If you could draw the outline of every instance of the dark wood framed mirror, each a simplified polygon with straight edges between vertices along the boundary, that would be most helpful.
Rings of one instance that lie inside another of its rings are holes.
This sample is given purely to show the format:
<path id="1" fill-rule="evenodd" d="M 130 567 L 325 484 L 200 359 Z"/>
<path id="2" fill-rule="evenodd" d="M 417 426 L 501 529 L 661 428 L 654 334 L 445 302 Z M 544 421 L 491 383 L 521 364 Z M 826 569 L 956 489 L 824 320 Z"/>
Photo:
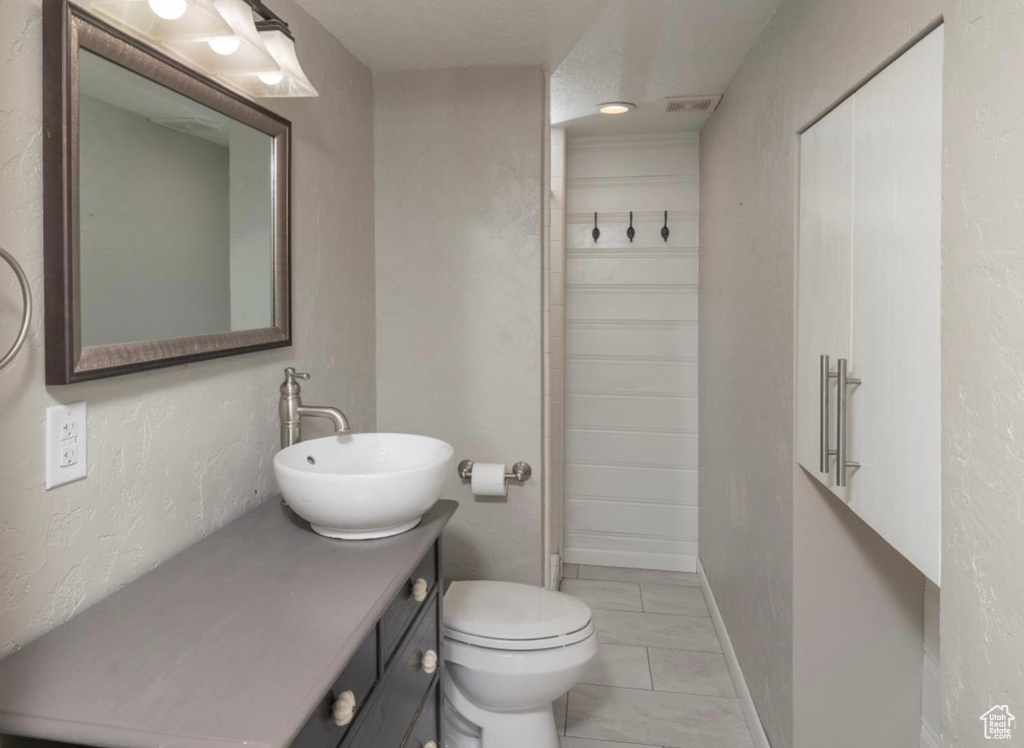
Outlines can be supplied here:
<path id="1" fill-rule="evenodd" d="M 43 0 L 44 235 L 46 359 L 46 384 L 64 384 L 290 345 L 290 123 L 64 0 Z"/>

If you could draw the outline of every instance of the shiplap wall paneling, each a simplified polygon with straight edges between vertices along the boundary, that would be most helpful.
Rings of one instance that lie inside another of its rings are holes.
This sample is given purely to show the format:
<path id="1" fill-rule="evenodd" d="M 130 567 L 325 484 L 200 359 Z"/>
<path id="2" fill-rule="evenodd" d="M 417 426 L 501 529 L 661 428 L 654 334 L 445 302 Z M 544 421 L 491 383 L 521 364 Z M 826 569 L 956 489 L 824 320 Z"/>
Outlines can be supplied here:
<path id="1" fill-rule="evenodd" d="M 697 416 L 698 142 L 696 134 L 569 139 L 567 144 L 565 262 L 565 456 L 564 555 L 569 562 L 694 571 L 697 553 Z M 667 242 L 660 235 L 666 209 L 671 233 Z M 595 244 L 591 235 L 596 211 L 601 236 Z M 634 242 L 628 240 L 629 211 L 633 211 Z"/>
<path id="2" fill-rule="evenodd" d="M 582 395 L 566 393 L 566 421 L 567 433 L 600 431 L 610 433 L 621 431 L 638 432 L 651 435 L 688 435 L 696 437 L 697 409 L 697 397 L 683 397 L 673 398 L 654 396 L 599 395 Z M 567 437 L 566 450 L 570 448 L 571 440 Z"/>

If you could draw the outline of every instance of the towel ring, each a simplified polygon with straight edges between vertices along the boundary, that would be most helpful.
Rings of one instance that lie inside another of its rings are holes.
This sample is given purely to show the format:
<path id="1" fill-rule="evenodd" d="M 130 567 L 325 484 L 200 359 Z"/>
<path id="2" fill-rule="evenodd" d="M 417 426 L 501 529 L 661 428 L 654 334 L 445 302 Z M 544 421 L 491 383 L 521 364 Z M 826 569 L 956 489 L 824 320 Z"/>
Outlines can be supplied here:
<path id="1" fill-rule="evenodd" d="M 4 249 L 0 247 L 0 258 L 4 259 L 11 267 L 15 273 L 21 288 L 24 311 L 22 321 L 18 335 L 12 347 L 0 360 L 0 369 L 4 368 L 17 356 L 27 337 L 32 313 L 32 301 L 31 292 L 28 280 L 22 268 L 15 258 Z"/>

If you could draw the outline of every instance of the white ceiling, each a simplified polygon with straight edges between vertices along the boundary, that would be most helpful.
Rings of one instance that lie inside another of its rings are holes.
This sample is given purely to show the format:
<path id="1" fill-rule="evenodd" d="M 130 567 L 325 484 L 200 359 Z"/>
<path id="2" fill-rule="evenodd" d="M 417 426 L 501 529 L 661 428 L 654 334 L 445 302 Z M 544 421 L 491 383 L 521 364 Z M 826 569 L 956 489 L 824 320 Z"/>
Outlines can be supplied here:
<path id="1" fill-rule="evenodd" d="M 542 65 L 551 71 L 566 56 L 608 4 L 606 0 L 297 0 L 300 4 L 374 72 L 398 71 L 456 67 Z M 302 42 L 300 38 L 297 43 L 300 56 Z"/>
<path id="2" fill-rule="evenodd" d="M 564 125 L 575 135 L 700 130 L 708 114 L 665 113 L 666 97 L 722 94 L 754 42 L 768 22 L 781 0 L 613 0 L 555 71 L 551 80 L 552 123 Z M 621 116 L 596 115 L 595 104 L 616 99 L 637 104 L 638 110 Z"/>
<path id="3" fill-rule="evenodd" d="M 579 134 L 605 134 L 613 132 L 659 132 L 700 129 L 707 115 L 663 114 L 665 96 L 721 94 L 781 0 L 297 0 L 306 9 L 374 72 L 456 67 L 538 65 L 552 72 L 552 122 Z M 619 117 L 594 117 L 594 104 L 612 99 L 636 102 L 638 111 Z"/>

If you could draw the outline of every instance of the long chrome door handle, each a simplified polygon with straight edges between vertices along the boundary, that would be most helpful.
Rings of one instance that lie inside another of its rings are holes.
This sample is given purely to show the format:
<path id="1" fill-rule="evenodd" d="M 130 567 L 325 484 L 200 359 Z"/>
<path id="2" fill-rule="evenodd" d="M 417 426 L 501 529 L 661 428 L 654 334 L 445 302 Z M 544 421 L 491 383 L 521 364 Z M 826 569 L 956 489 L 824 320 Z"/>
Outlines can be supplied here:
<path id="1" fill-rule="evenodd" d="M 837 364 L 837 446 L 835 451 L 837 469 L 836 480 L 838 487 L 845 487 L 847 483 L 847 469 L 860 467 L 860 463 L 847 459 L 847 389 L 849 385 L 861 385 L 861 379 L 848 377 L 848 360 L 840 357 Z"/>

